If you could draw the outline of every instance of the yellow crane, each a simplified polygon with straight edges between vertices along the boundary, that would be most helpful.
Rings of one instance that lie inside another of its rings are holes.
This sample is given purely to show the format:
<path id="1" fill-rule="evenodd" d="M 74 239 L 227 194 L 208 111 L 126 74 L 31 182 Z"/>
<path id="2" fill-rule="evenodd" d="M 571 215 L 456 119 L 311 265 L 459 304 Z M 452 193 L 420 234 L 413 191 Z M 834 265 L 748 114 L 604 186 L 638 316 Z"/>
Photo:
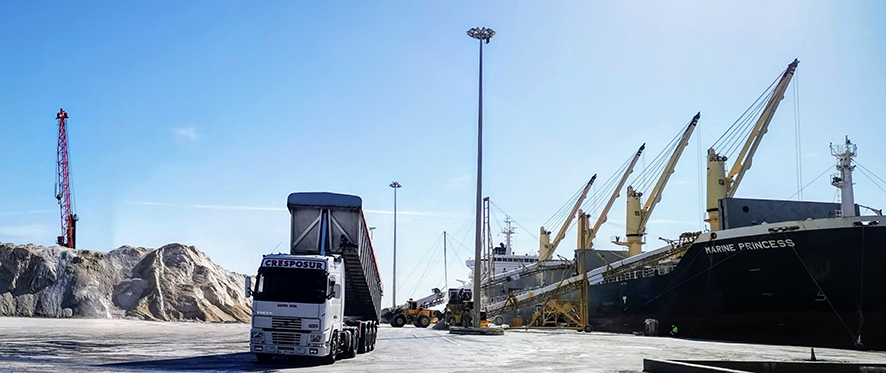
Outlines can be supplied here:
<path id="1" fill-rule="evenodd" d="M 589 215 L 580 209 L 578 215 L 578 233 L 576 257 L 577 267 L 578 273 L 583 276 L 579 292 L 579 325 L 587 332 L 591 332 L 588 317 L 588 281 L 586 269 L 584 267 L 584 256 L 587 250 L 593 249 L 593 241 L 600 227 L 607 221 L 607 217 L 610 210 L 615 201 L 619 196 L 619 192 L 624 185 L 643 152 L 645 148 L 645 142 L 638 150 L 632 159 L 618 183 L 615 187 L 610 198 L 598 217 L 593 228 L 589 228 Z"/>
<path id="2" fill-rule="evenodd" d="M 720 229 L 719 200 L 725 198 L 733 197 L 745 173 L 751 166 L 753 157 L 776 111 L 793 76 L 799 62 L 796 58 L 786 69 L 773 92 L 733 165 L 728 175 L 725 172 L 725 164 L 727 157 L 720 155 L 712 148 L 708 149 L 707 164 L 707 189 L 706 206 L 709 218 L 704 221 L 709 222 L 711 231 L 716 231 Z"/>
<path id="3" fill-rule="evenodd" d="M 550 231 L 547 231 L 542 225 L 540 232 L 539 261 L 545 261 L 551 259 L 556 248 L 565 236 L 567 230 L 587 195 L 597 176 L 595 173 L 585 186 L 575 203 L 565 222 L 563 224 L 553 242 L 550 239 Z"/>
<path id="4" fill-rule="evenodd" d="M 641 202 L 642 192 L 635 191 L 632 186 L 628 186 L 627 191 L 626 241 L 613 240 L 613 243 L 628 247 L 628 256 L 635 256 L 641 252 L 647 223 L 655 207 L 661 200 L 663 191 L 681 156 L 683 151 L 688 144 L 689 139 L 695 128 L 700 117 L 700 112 L 693 117 L 676 146 L 669 160 L 646 202 L 641 209 Z"/>

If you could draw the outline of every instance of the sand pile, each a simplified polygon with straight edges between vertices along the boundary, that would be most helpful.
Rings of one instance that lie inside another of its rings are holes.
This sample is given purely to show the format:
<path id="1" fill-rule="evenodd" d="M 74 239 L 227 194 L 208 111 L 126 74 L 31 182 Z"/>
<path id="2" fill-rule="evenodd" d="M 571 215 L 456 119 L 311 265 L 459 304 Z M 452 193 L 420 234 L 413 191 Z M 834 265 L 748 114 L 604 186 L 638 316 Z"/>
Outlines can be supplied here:
<path id="1" fill-rule="evenodd" d="M 192 320 L 219 322 L 224 321 L 250 322 L 251 303 L 244 295 L 244 276 L 226 270 L 215 264 L 203 253 L 193 247 L 179 244 L 169 244 L 157 249 L 137 248 L 124 246 L 107 253 L 85 250 L 0 243 L 0 316 L 117 318 L 132 317 L 149 320 L 165 320 L 169 321 Z"/>

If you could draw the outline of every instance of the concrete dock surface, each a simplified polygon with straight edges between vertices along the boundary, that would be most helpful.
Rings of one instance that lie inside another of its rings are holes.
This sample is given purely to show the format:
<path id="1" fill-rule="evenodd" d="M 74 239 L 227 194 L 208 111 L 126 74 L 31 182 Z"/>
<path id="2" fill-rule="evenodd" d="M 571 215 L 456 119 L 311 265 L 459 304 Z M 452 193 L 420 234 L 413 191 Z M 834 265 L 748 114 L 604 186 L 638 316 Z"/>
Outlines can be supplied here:
<path id="1" fill-rule="evenodd" d="M 314 359 L 289 360 L 277 359 L 267 364 L 259 364 L 248 350 L 249 324 L 180 323 L 127 320 L 11 318 L 0 317 L 0 372 L 358 372 L 405 371 L 460 372 L 476 371 L 575 372 L 642 372 L 643 359 L 742 360 L 803 361 L 810 359 L 809 347 L 759 345 L 602 333 L 583 333 L 568 331 L 509 330 L 502 336 L 451 335 L 446 331 L 416 328 L 410 325 L 398 329 L 384 325 L 380 327 L 376 351 L 330 365 L 321 365 Z M 816 358 L 821 361 L 886 363 L 886 352 L 870 352 L 815 348 Z"/>

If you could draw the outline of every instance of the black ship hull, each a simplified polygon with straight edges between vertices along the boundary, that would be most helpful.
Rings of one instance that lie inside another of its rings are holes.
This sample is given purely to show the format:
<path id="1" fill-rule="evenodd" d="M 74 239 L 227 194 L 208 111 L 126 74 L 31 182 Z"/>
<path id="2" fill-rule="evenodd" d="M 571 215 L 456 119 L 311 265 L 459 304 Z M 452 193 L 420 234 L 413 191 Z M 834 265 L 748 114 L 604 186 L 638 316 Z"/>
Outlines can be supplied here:
<path id="1" fill-rule="evenodd" d="M 589 317 L 594 330 L 631 333 L 644 330 L 645 319 L 659 320 L 659 335 L 668 335 L 674 325 L 680 337 L 772 344 L 886 350 L 886 227 L 867 225 L 836 228 L 787 231 L 714 240 L 693 244 L 670 273 L 591 286 L 589 290 Z"/>

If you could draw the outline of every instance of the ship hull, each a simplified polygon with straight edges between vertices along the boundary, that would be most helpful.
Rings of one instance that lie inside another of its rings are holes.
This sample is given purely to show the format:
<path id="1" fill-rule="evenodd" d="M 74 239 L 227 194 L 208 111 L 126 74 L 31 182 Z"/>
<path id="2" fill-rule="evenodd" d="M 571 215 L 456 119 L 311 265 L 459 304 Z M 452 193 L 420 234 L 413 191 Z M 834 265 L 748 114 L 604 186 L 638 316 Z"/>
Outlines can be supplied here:
<path id="1" fill-rule="evenodd" d="M 710 240 L 693 244 L 670 274 L 606 283 L 589 287 L 589 320 L 595 330 L 630 333 L 644 330 L 645 319 L 659 320 L 659 335 L 668 335 L 674 325 L 681 337 L 773 344 L 886 350 L 886 237 L 886 226 L 850 226 L 824 229 L 786 231 Z"/>

